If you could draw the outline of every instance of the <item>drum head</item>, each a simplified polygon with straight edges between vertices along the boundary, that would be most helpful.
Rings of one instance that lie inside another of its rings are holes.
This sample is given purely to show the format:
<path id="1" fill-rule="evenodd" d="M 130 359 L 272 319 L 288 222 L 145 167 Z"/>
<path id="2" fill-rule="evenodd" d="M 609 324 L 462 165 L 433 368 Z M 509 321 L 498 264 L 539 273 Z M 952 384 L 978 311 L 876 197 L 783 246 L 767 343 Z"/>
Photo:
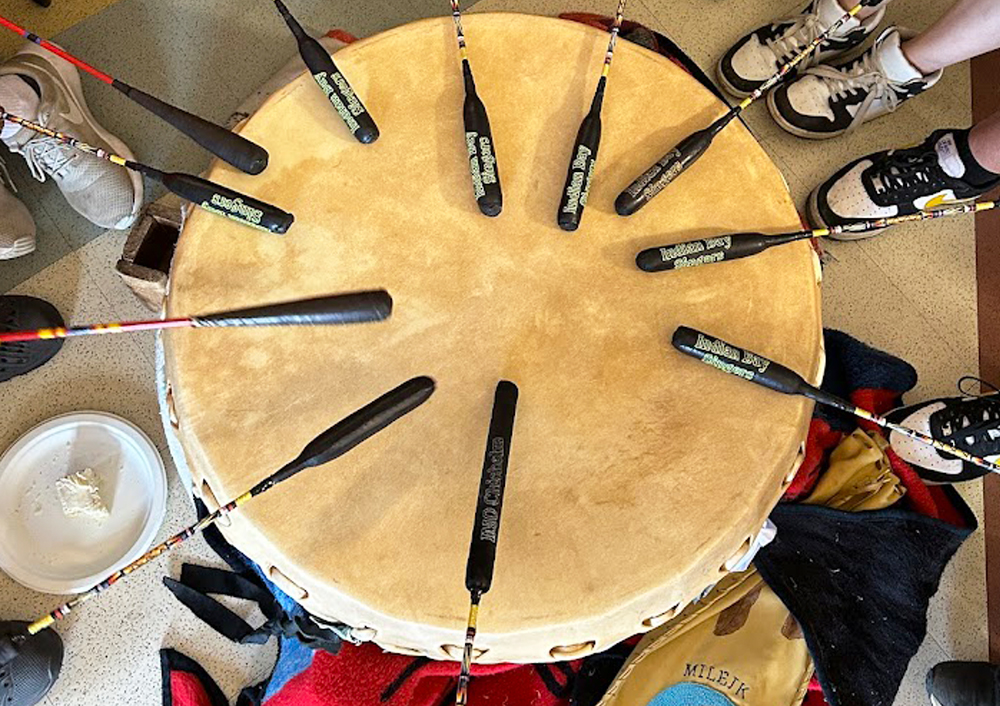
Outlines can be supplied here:
<path id="1" fill-rule="evenodd" d="M 500 218 L 484 218 L 473 200 L 461 115 L 464 90 L 451 18 L 421 21 L 351 45 L 335 58 L 379 124 L 382 136 L 374 145 L 358 145 L 308 75 L 275 94 L 241 129 L 272 154 L 268 170 L 254 178 L 217 163 L 209 177 L 292 211 L 297 221 L 285 237 L 263 234 L 199 211 L 192 213 L 179 242 L 171 279 L 169 315 L 191 314 L 323 294 L 384 287 L 395 297 L 394 316 L 384 323 L 350 327 L 168 332 L 164 338 L 171 402 L 197 494 L 225 502 L 292 459 L 320 431 L 411 376 L 430 374 L 439 385 L 431 401 L 334 463 L 304 473 L 237 512 L 224 534 L 313 613 L 373 630 L 377 643 L 391 650 L 457 659 L 468 608 L 464 574 L 495 384 L 504 377 L 521 388 L 494 582 L 480 613 L 481 662 L 535 662 L 579 656 L 661 623 L 723 574 L 725 565 L 760 528 L 797 463 L 813 406 L 719 373 L 675 352 L 668 341 L 678 324 L 690 325 L 764 353 L 817 381 L 822 361 L 818 263 L 809 243 L 796 243 L 733 263 L 650 276 L 634 267 L 635 253 L 655 245 L 740 230 L 780 231 L 797 228 L 800 222 L 779 172 L 743 126 L 733 123 L 699 163 L 639 214 L 625 219 L 614 214 L 613 199 L 630 181 L 680 139 L 722 113 L 725 107 L 671 61 L 628 42 L 619 42 L 605 100 L 603 138 L 592 193 L 580 230 L 570 235 L 556 227 L 556 211 L 576 130 L 591 101 L 608 35 L 584 25 L 540 17 L 486 14 L 465 18 L 471 62 L 494 132 L 506 205 Z"/>

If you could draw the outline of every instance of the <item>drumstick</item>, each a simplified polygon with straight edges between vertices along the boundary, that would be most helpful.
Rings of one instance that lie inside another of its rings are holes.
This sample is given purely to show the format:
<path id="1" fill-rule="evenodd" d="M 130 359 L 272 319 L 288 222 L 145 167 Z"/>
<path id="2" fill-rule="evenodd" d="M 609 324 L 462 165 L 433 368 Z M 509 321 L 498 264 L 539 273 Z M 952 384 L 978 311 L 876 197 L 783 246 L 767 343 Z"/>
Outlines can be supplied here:
<path id="1" fill-rule="evenodd" d="M 204 119 L 175 107 L 124 82 L 98 70 L 52 43 L 0 16 L 0 25 L 70 62 L 92 76 L 116 89 L 138 104 L 159 117 L 229 164 L 249 174 L 259 174 L 267 167 L 268 153 L 263 148 L 244 138 Z"/>
<path id="2" fill-rule="evenodd" d="M 861 0 L 785 64 L 774 74 L 748 96 L 709 126 L 688 136 L 622 191 L 615 203 L 617 214 L 624 216 L 631 215 L 643 207 L 699 159 L 708 149 L 717 135 L 747 108 L 783 79 L 821 44 L 864 7 L 877 5 L 882 0 Z"/>
<path id="3" fill-rule="evenodd" d="M 502 379 L 496 387 L 474 523 L 466 571 L 465 584 L 470 593 L 470 610 L 460 673 L 456 694 L 456 705 L 463 706 L 467 703 L 468 687 L 471 676 L 472 651 L 477 629 L 478 610 L 482 596 L 490 590 L 493 576 L 512 434 L 519 388 L 513 383 Z"/>
<path id="4" fill-rule="evenodd" d="M 672 245 L 666 245 L 643 250 L 636 257 L 637 267 L 647 272 L 658 272 L 739 259 L 758 254 L 771 247 L 801 240 L 845 233 L 860 233 L 873 231 L 899 224 L 922 221 L 990 210 L 1000 207 L 1000 202 L 985 201 L 946 208 L 922 211 L 907 215 L 858 222 L 827 228 L 796 231 L 772 235 L 757 233 L 740 233 L 690 241 Z"/>
<path id="5" fill-rule="evenodd" d="M 416 377 L 393 389 L 323 432 L 307 445 L 297 458 L 255 485 L 248 491 L 150 550 L 129 565 L 115 572 L 94 587 L 78 595 L 50 613 L 30 624 L 21 636 L 22 640 L 41 631 L 69 614 L 81 604 L 106 590 L 123 578 L 216 522 L 251 500 L 308 468 L 323 465 L 343 455 L 371 436 L 385 428 L 426 401 L 434 393 L 435 383 L 430 377 Z"/>
<path id="6" fill-rule="evenodd" d="M 81 151 L 138 172 L 163 185 L 171 192 L 210 212 L 221 215 L 253 228 L 279 234 L 286 233 L 294 220 L 294 216 L 276 207 L 223 186 L 195 176 L 179 173 L 165 173 L 154 168 L 90 145 L 69 135 L 51 129 L 21 117 L 8 113 L 0 105 L 0 121 L 8 121 L 53 138 Z"/>
<path id="7" fill-rule="evenodd" d="M 1000 466 L 915 430 L 899 425 L 806 382 L 799 374 L 760 355 L 733 345 L 683 325 L 675 331 L 671 342 L 678 350 L 722 371 L 782 393 L 792 395 L 800 395 L 860 418 L 928 445 L 944 453 L 949 454 L 993 472 L 1000 473 Z"/>
<path id="8" fill-rule="evenodd" d="M 571 159 L 557 217 L 558 224 L 563 230 L 574 231 L 578 228 L 589 196 L 601 138 L 601 114 L 605 90 L 616 44 L 623 20 L 627 0 L 619 0 L 618 6 L 602 71 L 589 112 L 580 125 L 571 155 Z"/>
<path id="9" fill-rule="evenodd" d="M 392 312 L 392 299 L 385 290 L 369 291 L 299 300 L 185 318 L 113 323 L 67 328 L 47 328 L 22 331 L 0 332 L 0 344 L 28 341 L 59 339 L 81 336 L 183 328 L 212 328 L 302 325 L 338 325 L 375 322 L 387 319 Z"/>
<path id="10" fill-rule="evenodd" d="M 316 82 L 355 138 L 363 144 L 371 144 L 379 138 L 379 130 L 372 117 L 324 47 L 315 39 L 308 35 L 281 0 L 274 0 L 275 5 L 297 41 L 301 56 Z"/>
<path id="11" fill-rule="evenodd" d="M 453 18 L 456 28 L 465 88 L 465 97 L 463 112 L 466 140 L 475 199 L 482 213 L 493 218 L 501 213 L 503 204 L 502 193 L 490 124 L 486 109 L 477 92 L 468 56 L 458 0 L 451 0 Z"/>

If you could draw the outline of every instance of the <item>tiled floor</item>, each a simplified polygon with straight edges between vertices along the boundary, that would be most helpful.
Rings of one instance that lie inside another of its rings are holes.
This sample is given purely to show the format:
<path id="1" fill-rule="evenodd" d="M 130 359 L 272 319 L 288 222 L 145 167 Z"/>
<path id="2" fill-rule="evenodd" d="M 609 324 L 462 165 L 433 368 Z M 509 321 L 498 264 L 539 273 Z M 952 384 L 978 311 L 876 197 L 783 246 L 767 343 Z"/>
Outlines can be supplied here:
<path id="1" fill-rule="evenodd" d="M 914 363 L 921 381 L 911 400 L 952 393 L 957 377 L 977 371 L 976 303 L 972 220 L 959 219 L 900 229 L 868 242 L 831 245 L 824 287 L 824 321 Z M 153 2 L 149 0 L 125 0 L 57 37 L 100 65 L 117 68 L 124 78 L 220 121 L 294 51 L 289 37 L 267 12 L 245 13 L 239 0 Z M 90 706 L 112 701 L 158 704 L 157 648 L 172 645 L 199 658 L 232 698 L 240 687 L 261 678 L 274 658 L 269 647 L 232 647 L 192 619 L 159 584 L 160 571 L 141 573 L 67 622 L 64 633 L 69 651 L 64 676 L 49 698 L 50 705 Z M 115 412 L 137 423 L 166 451 L 157 419 L 151 336 L 69 342 L 53 365 L 0 388 L 0 444 L 4 447 L 39 421 L 65 411 L 90 408 Z M 111 269 L 120 252 L 123 235 L 94 230 L 66 210 L 51 184 L 36 185 L 18 168 L 14 172 L 40 225 L 40 253 L 0 266 L 0 291 L 30 292 L 55 302 L 68 319 L 80 321 L 144 316 Z M 746 120 L 783 171 L 799 204 L 818 181 L 848 160 L 868 152 L 922 140 L 932 129 L 970 123 L 969 68 L 961 66 L 948 70 L 939 86 L 893 115 L 843 139 L 815 143 L 788 137 L 773 124 L 762 105 L 752 109 Z M 897 704 L 924 704 L 923 675 L 939 659 L 985 659 L 987 645 L 983 533 L 969 539 L 949 567 L 930 611 L 930 632 L 901 689 Z M 684 4 L 671 0 L 630 0 L 629 16 L 668 34 L 706 69 L 743 31 L 775 15 L 773 4 L 759 0 L 712 0 Z M 147 159 L 168 168 L 197 171 L 207 163 L 202 153 L 112 92 L 87 81 L 88 95 L 97 115 Z M 339 25 L 361 36 L 416 17 L 447 12 L 442 0 L 364 6 L 340 1 L 301 5 L 300 15 L 315 28 Z M 480 0 L 469 11 L 517 11 L 552 15 L 566 9 L 611 12 L 614 2 L 587 0 L 567 5 L 561 0 Z M 0 575 L 0 615 L 28 617 L 51 606 L 51 597 L 33 594 Z M 895 0 L 889 19 L 919 30 L 949 6 L 949 0 Z M 192 516 L 191 506 L 172 472 L 168 520 L 160 536 L 185 524 Z M 205 562 L 211 552 L 198 540 L 168 561 L 174 570 L 185 558 Z M 973 482 L 962 489 L 976 514 L 982 517 L 982 485 Z M 123 26 L 143 28 L 143 32 L 121 32 Z"/>

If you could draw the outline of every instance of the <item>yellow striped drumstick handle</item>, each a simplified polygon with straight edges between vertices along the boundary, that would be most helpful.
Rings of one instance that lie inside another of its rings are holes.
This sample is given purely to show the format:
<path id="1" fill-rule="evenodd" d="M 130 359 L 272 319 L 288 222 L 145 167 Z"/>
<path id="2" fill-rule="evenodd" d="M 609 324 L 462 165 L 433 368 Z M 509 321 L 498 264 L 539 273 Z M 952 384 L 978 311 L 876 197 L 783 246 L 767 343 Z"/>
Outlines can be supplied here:
<path id="1" fill-rule="evenodd" d="M 44 126 L 25 118 L 8 113 L 0 106 L 0 119 L 19 125 L 33 131 L 47 136 L 74 147 L 84 152 L 89 153 L 122 166 L 127 166 L 127 160 L 115 154 L 91 145 L 69 135 Z"/>
<path id="2" fill-rule="evenodd" d="M 811 230 L 813 237 L 823 237 L 833 234 L 870 231 L 901 224 L 935 219 L 939 218 L 986 211 L 996 209 L 1000 204 L 992 200 L 949 207 L 918 211 L 912 214 L 889 217 L 825 228 Z"/>
<path id="3" fill-rule="evenodd" d="M 456 706 L 466 706 L 468 697 L 468 688 L 471 677 L 471 667 L 474 641 L 476 636 L 480 595 L 473 594 L 468 621 L 460 673 L 456 693 Z"/>
<path id="4" fill-rule="evenodd" d="M 781 67 L 777 72 L 738 104 L 737 111 L 743 111 L 784 78 L 848 21 L 861 11 L 863 4 L 858 3 L 806 46 L 788 62 Z"/>
<path id="5" fill-rule="evenodd" d="M 627 0 L 619 0 L 618 6 L 611 31 L 611 35 L 601 76 L 606 79 L 609 74 L 614 52 L 623 21 Z"/>
<path id="6" fill-rule="evenodd" d="M 226 505 L 207 515 L 196 523 L 176 534 L 148 551 L 129 565 L 115 572 L 98 584 L 70 600 L 47 615 L 30 624 L 26 629 L 28 635 L 34 635 L 50 626 L 58 620 L 65 617 L 82 604 L 106 590 L 126 576 L 150 562 L 182 542 L 199 533 L 252 498 L 252 493 L 247 492 Z"/>
<path id="7" fill-rule="evenodd" d="M 910 428 L 899 425 L 860 407 L 854 407 L 854 414 L 859 417 L 918 441 L 926 444 L 944 453 L 954 456 L 995 473 L 1000 473 L 1000 465 L 969 453 L 952 445 Z"/>

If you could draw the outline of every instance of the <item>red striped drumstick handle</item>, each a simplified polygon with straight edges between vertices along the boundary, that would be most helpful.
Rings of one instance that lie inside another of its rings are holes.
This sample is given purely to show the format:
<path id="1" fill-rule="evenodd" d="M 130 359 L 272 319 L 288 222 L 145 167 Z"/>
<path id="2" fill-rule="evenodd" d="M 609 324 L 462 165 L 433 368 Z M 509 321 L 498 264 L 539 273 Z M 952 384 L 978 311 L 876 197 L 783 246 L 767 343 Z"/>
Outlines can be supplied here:
<path id="1" fill-rule="evenodd" d="M 0 15 L 0 25 L 14 32 L 66 60 L 98 79 L 108 84 L 113 84 L 114 78 L 100 71 L 70 54 L 51 42 L 21 27 Z"/>

